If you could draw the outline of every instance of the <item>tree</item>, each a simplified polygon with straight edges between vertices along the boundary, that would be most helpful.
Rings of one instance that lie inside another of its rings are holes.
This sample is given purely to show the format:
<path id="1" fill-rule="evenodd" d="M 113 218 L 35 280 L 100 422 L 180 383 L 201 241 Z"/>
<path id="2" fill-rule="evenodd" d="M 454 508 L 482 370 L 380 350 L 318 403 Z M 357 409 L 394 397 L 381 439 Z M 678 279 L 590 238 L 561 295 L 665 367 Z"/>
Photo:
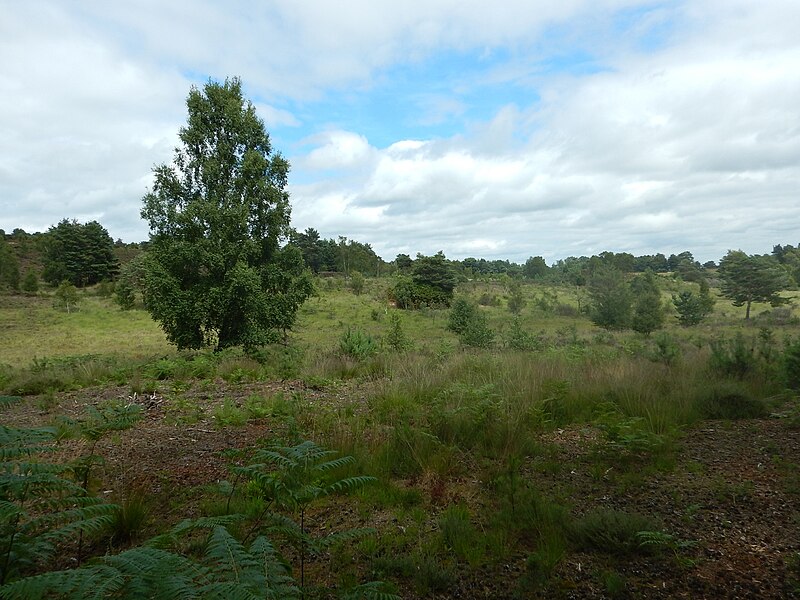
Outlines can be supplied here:
<path id="1" fill-rule="evenodd" d="M 244 100 L 240 79 L 226 80 L 224 84 L 209 81 L 202 90 L 193 87 L 187 99 L 188 121 L 178 134 L 182 145 L 176 149 L 173 164 L 154 167 L 154 189 L 143 197 L 142 217 L 148 221 L 151 232 L 144 279 L 144 304 L 164 330 L 169 340 L 180 348 L 214 346 L 217 350 L 236 345 L 253 347 L 278 340 L 278 332 L 290 329 L 300 305 L 312 292 L 312 283 L 299 251 L 294 245 L 280 246 L 289 233 L 290 205 L 286 189 L 289 164 L 279 153 L 273 151 L 269 137 L 251 102 Z"/>
<path id="2" fill-rule="evenodd" d="M 508 305 L 509 311 L 516 315 L 519 314 L 524 307 L 526 302 L 524 296 L 521 282 L 517 280 L 513 280 L 509 285 L 509 292 Z"/>
<path id="3" fill-rule="evenodd" d="M 83 225 L 76 220 L 63 219 L 58 225 L 49 228 L 45 238 L 43 257 L 44 268 L 43 279 L 51 285 L 56 285 L 65 280 L 79 287 L 95 284 L 105 279 L 111 280 L 117 272 L 119 265 L 114 253 L 114 243 L 106 229 L 95 220 Z"/>
<path id="4" fill-rule="evenodd" d="M 23 292 L 34 294 L 39 291 L 39 281 L 35 271 L 30 268 L 26 273 L 22 281 L 21 288 Z"/>
<path id="5" fill-rule="evenodd" d="M 785 303 L 789 301 L 779 296 L 778 292 L 786 288 L 789 282 L 786 272 L 779 266 L 774 258 L 769 256 L 748 255 L 740 250 L 728 252 L 720 262 L 718 273 L 722 281 L 721 291 L 724 296 L 732 300 L 734 306 L 746 306 L 746 314 L 745 319 L 749 321 L 752 302 L 767 302 L 774 307 Z"/>
<path id="6" fill-rule="evenodd" d="M 530 279 L 541 278 L 545 276 L 548 273 L 549 269 L 544 259 L 540 256 L 529 257 L 523 268 L 523 273 L 525 277 Z"/>
<path id="7" fill-rule="evenodd" d="M 417 259 L 413 263 L 410 277 L 406 276 L 399 277 L 391 292 L 391 294 L 399 308 L 410 309 L 416 309 L 422 306 L 449 306 L 452 299 L 454 289 L 457 281 L 455 273 L 441 251 L 433 256 L 427 256 L 417 255 Z"/>
<path id="8" fill-rule="evenodd" d="M 630 321 L 632 302 L 631 292 L 625 280 L 624 274 L 616 268 L 606 264 L 597 267 L 590 279 L 588 285 L 591 302 L 590 317 L 595 324 L 606 329 L 619 329 L 627 327 Z"/>
<path id="9" fill-rule="evenodd" d="M 0 289 L 7 287 L 16 291 L 19 287 L 20 281 L 19 264 L 15 255 L 11 247 L 5 240 L 5 233 L 0 238 Z"/>
<path id="10" fill-rule="evenodd" d="M 453 294 L 456 284 L 456 277 L 451 267 L 447 262 L 444 254 L 441 251 L 432 256 L 426 256 L 418 255 L 413 265 L 411 278 L 415 285 L 428 291 L 433 304 L 442 304 L 449 307 Z"/>
<path id="11" fill-rule="evenodd" d="M 54 307 L 58 309 L 63 310 L 69 313 L 76 308 L 80 299 L 76 287 L 66 280 L 64 280 L 58 287 L 55 292 L 54 299 Z"/>
<path id="12" fill-rule="evenodd" d="M 663 327 L 665 316 L 660 290 L 658 286 L 656 277 L 652 271 L 648 271 L 638 276 L 631 283 L 631 290 L 634 296 L 633 305 L 633 314 L 631 320 L 631 328 L 635 331 L 648 335 L 654 331 Z"/>

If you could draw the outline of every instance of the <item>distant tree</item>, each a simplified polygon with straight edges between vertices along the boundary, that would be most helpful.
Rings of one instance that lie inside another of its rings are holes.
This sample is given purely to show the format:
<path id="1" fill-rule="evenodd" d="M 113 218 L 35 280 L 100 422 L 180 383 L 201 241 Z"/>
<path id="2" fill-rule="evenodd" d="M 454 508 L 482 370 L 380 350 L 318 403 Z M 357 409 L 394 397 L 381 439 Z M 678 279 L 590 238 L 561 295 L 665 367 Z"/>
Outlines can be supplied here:
<path id="1" fill-rule="evenodd" d="M 350 278 L 349 286 L 353 293 L 358 296 L 362 293 L 364 288 L 365 280 L 364 276 L 358 271 L 353 271 Z"/>
<path id="2" fill-rule="evenodd" d="M 5 240 L 5 235 L 0 237 L 0 289 L 5 288 L 15 290 L 19 289 L 20 280 L 19 263 L 10 245 Z"/>
<path id="3" fill-rule="evenodd" d="M 294 231 L 290 237 L 291 243 L 298 247 L 301 252 L 305 264 L 315 273 L 319 273 L 323 269 L 323 254 L 322 241 L 318 232 L 312 228 L 307 228 L 302 234 Z"/>
<path id="4" fill-rule="evenodd" d="M 788 300 L 778 295 L 779 291 L 786 289 L 789 283 L 787 275 L 774 258 L 770 256 L 748 255 L 741 250 L 728 252 L 724 258 L 720 261 L 718 273 L 722 281 L 721 291 L 724 296 L 732 300 L 734 306 L 746 306 L 746 320 L 750 319 L 751 303 L 756 302 L 766 302 L 773 306 L 785 304 Z"/>
<path id="5" fill-rule="evenodd" d="M 117 273 L 119 264 L 114 252 L 114 244 L 112 238 L 100 223 L 93 221 L 82 225 L 77 221 L 64 219 L 57 225 L 50 228 L 46 234 L 43 258 L 44 268 L 43 279 L 51 285 L 56 285 L 65 280 L 79 287 L 96 284 L 104 279 L 112 279 Z"/>
<path id="6" fill-rule="evenodd" d="M 26 273 L 22 281 L 21 286 L 22 291 L 33 294 L 37 293 L 39 290 L 39 281 L 38 277 L 33 269 L 29 269 Z"/>
<path id="7" fill-rule="evenodd" d="M 621 329 L 627 327 L 630 322 L 632 303 L 632 295 L 623 273 L 614 267 L 607 265 L 602 265 L 595 270 L 588 283 L 588 289 L 591 300 L 590 317 L 595 324 L 606 329 Z"/>
<path id="8" fill-rule="evenodd" d="M 513 279 L 509 285 L 509 292 L 508 307 L 509 311 L 516 315 L 519 314 L 524 307 L 526 302 L 523 294 L 523 290 L 521 282 Z"/>
<path id="9" fill-rule="evenodd" d="M 477 306 L 467 298 L 463 296 L 458 296 L 452 303 L 448 320 L 447 329 L 457 334 L 462 334 L 467 328 L 470 321 L 479 310 Z"/>
<path id="10" fill-rule="evenodd" d="M 413 265 L 413 259 L 407 254 L 398 254 L 395 259 L 395 265 L 397 269 L 404 272 L 410 270 Z"/>
<path id="11" fill-rule="evenodd" d="M 631 283 L 631 289 L 633 296 L 633 311 L 631 321 L 631 328 L 635 331 L 648 335 L 654 331 L 663 327 L 665 315 L 661 294 L 656 277 L 652 271 L 646 271 L 645 273 L 636 277 Z"/>
<path id="12" fill-rule="evenodd" d="M 453 302 L 450 312 L 447 328 L 457 334 L 462 344 L 472 347 L 487 347 L 493 344 L 495 334 L 488 326 L 486 317 L 479 307 L 465 297 L 459 297 Z"/>
<path id="13" fill-rule="evenodd" d="M 58 287 L 55 292 L 54 299 L 54 304 L 55 308 L 66 311 L 68 313 L 72 312 L 77 306 L 80 299 L 76 288 L 71 282 L 64 280 Z"/>
<path id="14" fill-rule="evenodd" d="M 393 289 L 393 295 L 399 308 L 417 308 L 421 306 L 449 306 L 452 298 L 457 281 L 455 273 L 441 251 L 433 256 L 426 256 L 418 255 L 414 262 L 410 278 L 400 278 Z"/>
<path id="15" fill-rule="evenodd" d="M 534 256 L 528 258 L 523 267 L 523 274 L 526 278 L 533 279 L 541 278 L 548 274 L 549 268 L 544 259 L 540 256 L 532 257 Z"/>
<path id="16" fill-rule="evenodd" d="M 173 164 L 154 167 L 154 189 L 144 197 L 142 216 L 150 225 L 151 237 L 145 263 L 144 301 L 147 309 L 164 330 L 169 340 L 180 348 L 214 346 L 216 350 L 238 345 L 253 347 L 275 341 L 292 326 L 299 307 L 314 289 L 299 249 L 291 244 L 281 248 L 281 241 L 289 235 L 290 206 L 286 189 L 289 164 L 279 153 L 273 152 L 269 137 L 252 104 L 243 98 L 240 79 L 231 79 L 222 84 L 209 81 L 201 91 L 193 87 L 187 99 L 188 121 L 179 134 L 182 145 L 176 149 Z"/>
<path id="17" fill-rule="evenodd" d="M 676 295 L 672 294 L 672 301 L 678 314 L 677 318 L 680 324 L 684 326 L 691 326 L 699 324 L 712 312 L 715 301 L 711 295 L 708 283 L 703 279 L 700 284 L 700 290 L 699 295 L 687 290 L 683 291 Z"/>

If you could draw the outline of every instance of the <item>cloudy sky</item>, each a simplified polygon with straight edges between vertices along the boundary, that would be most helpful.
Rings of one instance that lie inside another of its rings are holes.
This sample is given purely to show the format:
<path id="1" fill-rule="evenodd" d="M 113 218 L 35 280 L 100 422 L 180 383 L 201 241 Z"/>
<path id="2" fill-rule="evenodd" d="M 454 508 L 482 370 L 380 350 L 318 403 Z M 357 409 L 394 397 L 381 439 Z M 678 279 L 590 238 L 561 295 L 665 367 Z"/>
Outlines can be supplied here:
<path id="1" fill-rule="evenodd" d="M 295 228 L 315 227 L 324 237 L 346 236 L 370 244 L 388 261 L 401 252 L 523 260 L 541 254 L 547 261 L 610 250 L 637 254 L 691 250 L 699 260 L 719 259 L 729 248 L 768 253 L 775 243 L 800 243 L 800 4 L 797 0 L 500 0 L 493 2 L 466 0 L 243 0 L 29 1 L 0 0 L 0 228 L 43 231 L 63 218 L 100 221 L 116 240 L 147 240 L 148 228 L 138 215 L 155 164 L 169 162 L 186 115 L 185 98 L 191 86 L 239 75 L 278 149 L 292 161 L 290 184 Z"/>

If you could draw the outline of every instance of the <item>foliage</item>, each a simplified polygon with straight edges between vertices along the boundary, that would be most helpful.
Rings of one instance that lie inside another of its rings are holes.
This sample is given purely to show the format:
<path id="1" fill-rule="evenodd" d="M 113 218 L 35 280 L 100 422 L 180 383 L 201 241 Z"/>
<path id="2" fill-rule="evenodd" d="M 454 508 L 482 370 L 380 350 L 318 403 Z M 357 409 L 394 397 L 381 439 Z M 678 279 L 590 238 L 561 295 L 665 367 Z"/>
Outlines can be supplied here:
<path id="1" fill-rule="evenodd" d="M 386 335 L 386 345 L 395 352 L 401 353 L 409 350 L 412 346 L 412 342 L 404 330 L 401 317 L 396 311 L 389 314 L 389 330 Z"/>
<path id="2" fill-rule="evenodd" d="M 292 446 L 281 446 L 275 445 L 256 450 L 251 461 L 244 466 L 232 466 L 231 471 L 236 475 L 233 483 L 224 483 L 223 489 L 227 488 L 228 508 L 240 484 L 244 484 L 245 493 L 259 501 L 262 507 L 250 532 L 262 529 L 273 536 L 284 538 L 298 552 L 300 559 L 301 586 L 304 586 L 304 564 L 308 552 L 317 553 L 333 544 L 362 536 L 371 530 L 350 530 L 314 538 L 307 530 L 305 521 L 307 508 L 313 502 L 331 494 L 353 491 L 376 480 L 372 476 L 337 477 L 336 473 L 353 464 L 354 460 L 351 456 L 334 457 L 335 451 L 327 450 L 307 440 Z M 285 516 L 285 512 L 299 515 L 299 522 Z"/>
<path id="3" fill-rule="evenodd" d="M 5 234 L 0 235 L 0 289 L 7 288 L 14 290 L 19 289 L 20 280 L 19 263 L 12 249 L 5 239 Z"/>
<path id="4" fill-rule="evenodd" d="M 363 292 L 365 280 L 363 275 L 357 271 L 353 271 L 350 276 L 349 286 L 353 293 L 358 296 Z"/>
<path id="5" fill-rule="evenodd" d="M 515 280 L 511 282 L 509 289 L 509 294 L 508 305 L 509 311 L 516 315 L 519 314 L 525 305 L 525 300 L 521 283 Z"/>
<path id="6" fill-rule="evenodd" d="M 541 278 L 547 275 L 549 268 L 544 260 L 540 255 L 535 257 L 529 257 L 525 263 L 522 270 L 523 274 L 526 278 L 533 279 Z"/>
<path id="7" fill-rule="evenodd" d="M 362 360 L 367 358 L 378 351 L 378 346 L 373 337 L 360 329 L 354 329 L 348 328 L 342 335 L 340 339 L 339 346 L 342 353 L 357 360 Z"/>
<path id="8" fill-rule="evenodd" d="M 723 419 L 730 420 L 760 418 L 766 416 L 767 409 L 763 401 L 754 397 L 740 385 L 733 383 L 720 383 L 698 391 L 696 402 L 697 408 L 703 418 L 710 419 Z"/>
<path id="9" fill-rule="evenodd" d="M 418 256 L 411 269 L 411 275 L 400 275 L 389 293 L 390 298 L 394 300 L 397 307 L 404 309 L 419 309 L 425 307 L 446 307 L 450 306 L 456 281 L 455 274 L 441 252 L 431 257 Z"/>
<path id="10" fill-rule="evenodd" d="M 86 489 L 66 477 L 67 468 L 40 461 L 37 456 L 50 450 L 56 433 L 50 429 L 23 429 L 0 426 L 0 585 L 7 584 L 34 569 L 37 564 L 46 562 L 61 542 L 72 540 L 77 535 L 99 533 L 111 523 L 116 507 L 87 494 Z M 13 398 L 3 397 L 2 404 L 8 404 Z M 7 596 L 6 588 L 1 591 Z"/>
<path id="11" fill-rule="evenodd" d="M 314 288 L 296 246 L 280 247 L 280 241 L 289 233 L 289 201 L 286 189 L 289 164 L 281 155 L 273 151 L 262 121 L 257 117 L 254 106 L 243 98 L 240 80 L 232 78 L 223 84 L 208 82 L 202 91 L 192 88 L 188 98 L 188 122 L 179 135 L 183 147 L 177 148 L 172 166 L 163 164 L 154 168 L 154 189 L 144 197 L 142 216 L 150 225 L 151 241 L 146 257 L 145 305 L 164 330 L 169 340 L 180 348 L 196 348 L 213 345 L 219 350 L 236 344 L 252 348 L 276 340 L 278 332 L 290 329 L 298 309 Z"/>
<path id="12" fill-rule="evenodd" d="M 656 523 L 649 517 L 642 515 L 607 509 L 600 509 L 588 513 L 576 521 L 571 528 L 571 538 L 580 550 L 594 551 L 621 556 L 628 556 L 653 547 L 643 542 L 640 532 L 657 530 Z"/>
<path id="13" fill-rule="evenodd" d="M 788 388 L 795 390 L 800 390 L 800 339 L 796 339 L 785 346 L 782 358 L 782 369 L 785 382 Z"/>
<path id="14" fill-rule="evenodd" d="M 627 327 L 630 322 L 632 303 L 631 292 L 621 271 L 612 266 L 601 265 L 592 275 L 588 285 L 591 302 L 590 317 L 595 324 L 606 329 L 619 329 Z"/>
<path id="15" fill-rule="evenodd" d="M 680 324 L 684 326 L 691 326 L 699 324 L 712 312 L 715 301 L 711 295 L 708 284 L 705 279 L 700 282 L 700 290 L 699 295 L 687 290 L 683 291 L 676 295 L 672 294 L 672 302 L 678 314 L 677 318 Z"/>
<path id="16" fill-rule="evenodd" d="M 113 241 L 105 228 L 95 220 L 82 225 L 77 221 L 64 219 L 57 225 L 50 228 L 45 237 L 43 257 L 44 268 L 43 279 L 54 286 L 65 280 L 76 286 L 82 287 L 95 284 L 105 279 L 111 280 L 117 272 L 119 265 L 113 250 Z"/>
<path id="17" fill-rule="evenodd" d="M 746 306 L 746 314 L 745 319 L 750 319 L 751 302 L 767 302 L 774 306 L 778 306 L 787 302 L 787 300 L 777 294 L 788 286 L 788 279 L 786 273 L 771 256 L 750 256 L 739 250 L 728 252 L 720 262 L 718 273 L 722 281 L 721 290 L 723 295 L 732 300 L 735 306 Z"/>
<path id="18" fill-rule="evenodd" d="M 449 314 L 447 329 L 459 335 L 465 332 L 470 322 L 478 312 L 478 307 L 465 296 L 460 296 L 453 301 Z"/>
<path id="19" fill-rule="evenodd" d="M 488 326 L 486 317 L 478 307 L 468 299 L 464 297 L 459 297 L 454 302 L 450 312 L 447 328 L 457 334 L 462 343 L 467 346 L 484 348 L 490 346 L 494 339 L 494 333 Z"/>
<path id="20" fill-rule="evenodd" d="M 512 321 L 505 339 L 506 346 L 512 349 L 524 351 L 537 350 L 543 348 L 543 342 L 540 336 L 533 335 L 524 329 L 519 316 L 515 315 Z"/>
<path id="21" fill-rule="evenodd" d="M 38 293 L 39 289 L 39 279 L 36 273 L 33 269 L 27 270 L 23 279 L 20 287 L 22 291 L 28 293 L 33 294 Z"/>
<path id="22" fill-rule="evenodd" d="M 710 343 L 711 354 L 709 362 L 710 368 L 720 374 L 742 378 L 756 368 L 756 363 L 752 341 L 749 344 L 742 332 L 738 332 L 732 339 L 718 338 Z"/>
<path id="23" fill-rule="evenodd" d="M 64 280 L 55 291 L 54 300 L 54 306 L 55 308 L 69 313 L 76 309 L 80 299 L 77 290 L 73 284 L 68 281 Z"/>
<path id="24" fill-rule="evenodd" d="M 222 600 L 232 598 L 250 599 L 265 598 L 278 600 L 300 598 L 301 594 L 286 565 L 265 536 L 257 536 L 248 547 L 235 538 L 228 529 L 229 519 L 202 519 L 181 522 L 168 533 L 149 541 L 145 546 L 134 548 L 119 554 L 100 557 L 77 569 L 52 572 L 19 581 L 2 589 L 4 597 L 12 600 L 44 597 L 137 599 L 142 598 L 205 598 Z M 201 558 L 187 556 L 171 549 L 183 539 L 208 529 Z"/>
<path id="25" fill-rule="evenodd" d="M 633 305 L 633 312 L 631 320 L 631 328 L 635 331 L 647 335 L 663 327 L 665 316 L 661 295 L 655 276 L 652 271 L 648 271 L 642 275 L 637 276 L 631 283 L 631 290 L 634 296 Z"/>

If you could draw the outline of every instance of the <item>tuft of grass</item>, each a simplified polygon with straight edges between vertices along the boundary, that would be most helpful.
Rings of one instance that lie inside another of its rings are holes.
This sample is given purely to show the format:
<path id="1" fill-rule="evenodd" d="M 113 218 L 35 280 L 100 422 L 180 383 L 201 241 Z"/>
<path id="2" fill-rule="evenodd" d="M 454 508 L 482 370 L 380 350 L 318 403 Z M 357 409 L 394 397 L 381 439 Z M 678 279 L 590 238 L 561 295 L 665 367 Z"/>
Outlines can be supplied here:
<path id="1" fill-rule="evenodd" d="M 597 552 L 619 556 L 628 556 L 647 549 L 641 545 L 638 533 L 645 531 L 657 531 L 658 527 L 655 521 L 650 517 L 634 513 L 607 509 L 601 509 L 590 512 L 573 522 L 570 528 L 570 538 L 579 550 Z"/>

